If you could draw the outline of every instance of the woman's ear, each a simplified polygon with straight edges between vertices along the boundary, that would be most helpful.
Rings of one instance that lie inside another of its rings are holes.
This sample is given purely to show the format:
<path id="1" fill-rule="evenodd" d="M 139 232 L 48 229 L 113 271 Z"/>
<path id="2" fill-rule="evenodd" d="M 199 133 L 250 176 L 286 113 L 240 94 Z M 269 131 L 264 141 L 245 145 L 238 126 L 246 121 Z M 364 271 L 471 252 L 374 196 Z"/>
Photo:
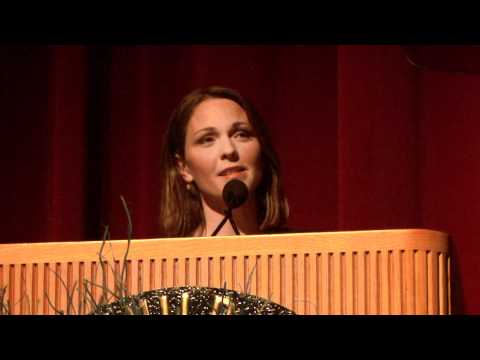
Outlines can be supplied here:
<path id="1" fill-rule="evenodd" d="M 192 175 L 185 161 L 180 155 L 176 154 L 175 156 L 176 166 L 178 171 L 186 183 L 190 183 L 194 180 Z"/>

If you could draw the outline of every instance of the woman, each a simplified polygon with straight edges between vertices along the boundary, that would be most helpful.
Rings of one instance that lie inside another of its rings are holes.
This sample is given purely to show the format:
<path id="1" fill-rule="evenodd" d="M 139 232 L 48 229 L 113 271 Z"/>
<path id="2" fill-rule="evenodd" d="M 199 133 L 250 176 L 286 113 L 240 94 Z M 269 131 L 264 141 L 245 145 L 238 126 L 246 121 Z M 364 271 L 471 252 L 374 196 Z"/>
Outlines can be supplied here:
<path id="1" fill-rule="evenodd" d="M 234 90 L 220 87 L 210 87 L 196 90 L 186 96 L 172 114 L 165 137 L 162 153 L 162 173 L 164 177 L 162 187 L 161 230 L 163 236 L 170 237 L 199 236 L 209 236 L 223 219 L 225 207 L 222 197 L 223 186 L 234 177 L 244 182 L 249 190 L 249 197 L 245 204 L 233 211 L 233 219 L 241 234 L 258 234 L 270 232 L 280 232 L 288 219 L 288 204 L 281 187 L 279 161 L 270 141 L 265 124 L 253 107 Z M 228 221 L 217 235 L 234 235 L 234 230 Z"/>

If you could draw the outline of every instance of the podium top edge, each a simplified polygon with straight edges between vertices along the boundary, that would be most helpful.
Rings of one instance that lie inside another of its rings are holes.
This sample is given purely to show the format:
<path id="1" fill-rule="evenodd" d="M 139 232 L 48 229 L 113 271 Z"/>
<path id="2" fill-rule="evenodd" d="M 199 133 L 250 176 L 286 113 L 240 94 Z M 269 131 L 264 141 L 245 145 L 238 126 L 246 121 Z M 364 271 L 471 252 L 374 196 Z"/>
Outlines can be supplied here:
<path id="1" fill-rule="evenodd" d="M 381 235 L 382 233 L 386 235 L 391 234 L 406 234 L 411 233 L 417 236 L 432 236 L 442 238 L 448 238 L 449 234 L 442 231 L 423 228 L 401 228 L 397 229 L 385 229 L 363 230 L 334 231 L 316 232 L 311 231 L 301 232 L 290 232 L 267 234 L 239 235 L 195 237 L 157 238 L 132 238 L 131 241 L 135 243 L 155 240 L 180 242 L 196 240 L 214 239 L 218 240 L 239 237 L 246 239 L 255 238 L 271 238 L 300 237 L 322 236 L 320 237 L 339 236 L 344 237 L 349 235 L 356 236 L 367 236 L 372 234 Z M 39 246 L 43 244 L 51 246 L 55 244 L 61 244 L 63 245 L 85 243 L 101 243 L 104 241 L 100 239 L 96 240 L 84 240 L 72 241 L 50 242 L 13 243 L 4 244 L 0 243 L 0 247 L 7 246 L 19 246 L 23 245 L 28 246 L 35 245 Z M 110 239 L 106 241 L 115 243 L 120 242 L 128 242 L 128 239 Z"/>

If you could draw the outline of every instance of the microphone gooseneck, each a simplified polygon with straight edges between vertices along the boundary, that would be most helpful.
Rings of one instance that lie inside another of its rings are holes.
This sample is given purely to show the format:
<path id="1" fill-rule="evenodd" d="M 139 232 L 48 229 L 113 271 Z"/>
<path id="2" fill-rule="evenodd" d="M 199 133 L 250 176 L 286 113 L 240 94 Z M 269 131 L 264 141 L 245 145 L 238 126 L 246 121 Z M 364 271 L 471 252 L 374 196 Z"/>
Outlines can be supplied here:
<path id="1" fill-rule="evenodd" d="M 227 220 L 229 220 L 237 236 L 240 234 L 232 216 L 232 210 L 239 207 L 245 203 L 248 198 L 248 189 L 244 182 L 237 179 L 232 179 L 225 185 L 222 194 L 223 199 L 227 207 L 225 211 L 225 216 L 221 223 L 217 227 L 214 231 L 211 236 L 215 236 L 220 230 L 223 226 Z"/>

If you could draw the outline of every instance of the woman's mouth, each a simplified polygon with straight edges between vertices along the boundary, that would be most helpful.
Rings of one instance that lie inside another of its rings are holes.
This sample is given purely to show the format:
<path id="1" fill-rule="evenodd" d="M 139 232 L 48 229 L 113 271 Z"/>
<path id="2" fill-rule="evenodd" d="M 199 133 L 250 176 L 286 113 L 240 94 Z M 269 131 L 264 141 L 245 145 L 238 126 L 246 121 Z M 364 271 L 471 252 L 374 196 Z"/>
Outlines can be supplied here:
<path id="1" fill-rule="evenodd" d="M 218 173 L 218 175 L 227 178 L 231 178 L 240 176 L 242 173 L 246 171 L 246 168 L 242 166 L 233 166 L 235 167 L 230 167 L 225 169 Z"/>

